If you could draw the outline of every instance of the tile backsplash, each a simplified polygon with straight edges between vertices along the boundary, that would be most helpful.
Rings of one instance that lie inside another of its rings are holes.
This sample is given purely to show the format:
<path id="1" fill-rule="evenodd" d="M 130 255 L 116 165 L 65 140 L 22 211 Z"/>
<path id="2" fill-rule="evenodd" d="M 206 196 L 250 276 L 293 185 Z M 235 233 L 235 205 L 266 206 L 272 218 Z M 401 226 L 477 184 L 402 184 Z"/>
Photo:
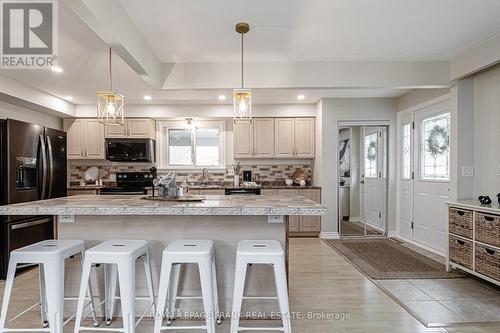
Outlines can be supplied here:
<path id="1" fill-rule="evenodd" d="M 150 165 L 144 164 L 138 164 L 116 163 L 98 165 L 81 164 L 77 161 L 70 161 L 69 166 L 69 178 L 70 184 L 76 184 L 83 180 L 85 171 L 92 166 L 97 166 L 100 170 L 100 176 L 104 182 L 108 182 L 112 181 L 111 175 L 120 172 L 134 172 L 149 171 Z M 304 170 L 306 176 L 306 180 L 309 184 L 312 180 L 312 166 L 308 164 L 280 164 L 258 165 L 242 165 L 240 171 L 240 178 L 243 171 L 252 170 L 252 176 L 259 175 L 261 181 L 271 182 L 276 181 L 282 181 L 292 175 L 295 170 L 300 169 Z M 233 182 L 233 175 L 228 175 L 231 165 L 225 169 L 219 170 L 209 170 L 207 182 Z M 187 177 L 188 181 L 193 182 L 201 182 L 202 178 L 202 174 L 201 170 L 178 169 L 180 170 L 175 170 L 179 181 Z M 161 169 L 157 174 L 163 174 L 168 173 Z"/>

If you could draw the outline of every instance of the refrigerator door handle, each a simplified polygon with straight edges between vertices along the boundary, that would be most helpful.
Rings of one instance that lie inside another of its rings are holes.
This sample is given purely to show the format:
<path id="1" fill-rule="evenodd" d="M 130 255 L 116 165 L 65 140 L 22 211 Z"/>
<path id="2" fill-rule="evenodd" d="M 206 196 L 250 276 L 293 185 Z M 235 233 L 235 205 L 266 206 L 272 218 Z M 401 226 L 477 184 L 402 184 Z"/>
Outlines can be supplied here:
<path id="1" fill-rule="evenodd" d="M 54 166 L 53 151 L 52 146 L 51 139 L 48 135 L 46 138 L 47 143 L 48 157 L 49 174 L 49 178 L 48 193 L 47 198 L 51 198 L 52 197 L 52 193 L 54 180 Z"/>
<path id="2" fill-rule="evenodd" d="M 45 199 L 46 194 L 47 180 L 47 154 L 45 142 L 43 135 L 40 135 L 41 158 L 42 160 L 42 177 L 41 194 L 40 198 L 41 200 Z"/>

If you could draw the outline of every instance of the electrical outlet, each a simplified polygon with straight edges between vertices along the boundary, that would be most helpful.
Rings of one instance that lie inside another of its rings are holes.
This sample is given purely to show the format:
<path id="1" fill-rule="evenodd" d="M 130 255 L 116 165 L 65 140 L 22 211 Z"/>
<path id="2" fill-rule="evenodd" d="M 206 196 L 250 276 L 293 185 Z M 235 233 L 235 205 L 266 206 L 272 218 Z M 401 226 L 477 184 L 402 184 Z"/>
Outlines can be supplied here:
<path id="1" fill-rule="evenodd" d="M 277 223 L 275 224 L 283 223 L 283 215 L 269 215 L 268 218 L 268 223 Z"/>
<path id="2" fill-rule="evenodd" d="M 75 221 L 75 216 L 73 215 L 59 215 L 58 221 L 61 223 L 74 223 Z"/>

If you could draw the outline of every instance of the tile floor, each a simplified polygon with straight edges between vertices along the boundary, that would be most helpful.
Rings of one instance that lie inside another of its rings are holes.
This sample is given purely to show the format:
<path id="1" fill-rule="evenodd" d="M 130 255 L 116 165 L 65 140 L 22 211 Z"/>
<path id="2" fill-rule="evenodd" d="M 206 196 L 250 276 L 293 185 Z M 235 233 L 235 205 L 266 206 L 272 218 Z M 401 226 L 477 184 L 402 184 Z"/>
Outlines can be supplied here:
<path id="1" fill-rule="evenodd" d="M 459 325 L 447 328 L 427 328 L 386 294 L 374 283 L 367 278 L 331 249 L 327 244 L 316 238 L 291 238 L 290 243 L 290 303 L 292 311 L 300 312 L 303 316 L 292 321 L 293 333 L 412 333 L 431 332 L 482 333 L 500 333 L 500 324 Z M 18 277 L 12 308 L 20 309 L 33 303 L 38 297 L 37 272 L 34 270 Z M 39 325 L 39 311 L 34 310 L 27 315 L 22 324 Z M 138 325 L 136 333 L 152 333 L 152 322 L 148 320 Z M 226 321 L 216 329 L 218 333 L 229 332 L 229 322 Z M 330 317 L 309 318 L 308 313 L 319 315 L 334 314 Z M 72 322 L 63 331 L 68 333 L 73 331 Z M 0 297 L 3 292 L 4 283 L 0 281 Z"/>

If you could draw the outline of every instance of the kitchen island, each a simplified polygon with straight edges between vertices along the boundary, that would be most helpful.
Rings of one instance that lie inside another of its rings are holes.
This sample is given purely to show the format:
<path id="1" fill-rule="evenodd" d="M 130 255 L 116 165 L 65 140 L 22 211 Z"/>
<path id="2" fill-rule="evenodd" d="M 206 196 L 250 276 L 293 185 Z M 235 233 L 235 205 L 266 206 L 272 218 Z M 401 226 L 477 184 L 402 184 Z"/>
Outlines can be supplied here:
<path id="1" fill-rule="evenodd" d="M 231 305 L 236 247 L 239 240 L 246 239 L 274 239 L 280 241 L 287 254 L 287 231 L 288 215 L 326 215 L 326 208 L 320 204 L 300 196 L 277 195 L 273 196 L 207 196 L 203 202 L 176 202 L 143 200 L 142 196 L 100 195 L 82 195 L 3 206 L 0 206 L 0 215 L 56 215 L 56 237 L 62 239 L 84 239 L 87 248 L 109 239 L 143 239 L 149 241 L 152 255 L 152 264 L 155 286 L 158 286 L 162 250 L 174 239 L 212 239 L 215 243 L 220 305 L 221 311 L 229 312 Z M 247 295 L 275 295 L 274 281 L 270 267 L 258 265 L 249 269 L 247 280 Z M 199 294 L 199 284 L 197 270 L 189 266 L 182 270 L 180 293 L 192 295 Z M 80 268 L 77 260 L 73 260 L 67 266 L 66 294 L 76 295 L 79 286 Z M 137 265 L 137 295 L 146 295 L 146 284 L 142 266 Z M 255 308 L 250 303 L 243 311 L 252 311 L 253 309 L 275 311 L 277 305 L 270 301 L 268 306 L 254 302 Z M 182 310 L 200 310 L 202 305 L 195 301 L 181 301 Z M 104 293 L 102 283 L 95 283 L 96 295 L 101 298 Z M 102 268 L 97 268 L 95 276 L 102 278 Z M 144 308 L 138 304 L 137 313 L 142 313 Z M 69 305 L 68 311 L 74 309 Z"/>

